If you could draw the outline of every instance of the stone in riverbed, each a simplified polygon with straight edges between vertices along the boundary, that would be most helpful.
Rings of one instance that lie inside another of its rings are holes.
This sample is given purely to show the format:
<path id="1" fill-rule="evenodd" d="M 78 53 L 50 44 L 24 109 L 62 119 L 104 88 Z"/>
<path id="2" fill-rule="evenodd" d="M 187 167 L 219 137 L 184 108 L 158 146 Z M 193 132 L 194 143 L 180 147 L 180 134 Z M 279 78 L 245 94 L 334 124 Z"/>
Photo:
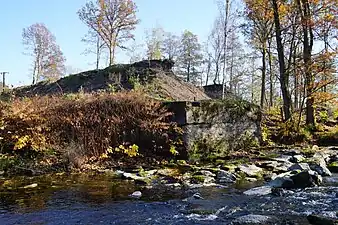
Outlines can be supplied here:
<path id="1" fill-rule="evenodd" d="M 310 187 L 321 184 L 322 180 L 321 176 L 317 173 L 313 171 L 304 170 L 304 171 L 294 174 L 293 175 L 294 170 L 288 173 L 282 174 L 275 177 L 267 184 L 270 186 L 276 188 L 290 188 L 288 189 L 295 188 L 303 188 Z"/>
<path id="2" fill-rule="evenodd" d="M 236 182 L 236 176 L 233 174 L 229 172 L 224 170 L 220 170 L 217 174 L 216 179 L 217 177 L 217 182 L 220 183 L 232 183 Z"/>
<path id="3" fill-rule="evenodd" d="M 247 176 L 252 177 L 257 177 L 261 176 L 261 174 L 263 171 L 263 169 L 258 167 L 255 165 L 242 165 L 238 166 L 239 171 L 240 171 L 246 174 Z"/>
<path id="4" fill-rule="evenodd" d="M 332 163 L 328 165 L 328 169 L 332 172 L 334 173 L 338 173 L 338 161 L 334 162 L 332 162 Z"/>
<path id="5" fill-rule="evenodd" d="M 142 193 L 140 191 L 136 191 L 134 192 L 129 196 L 134 198 L 138 198 L 142 197 Z"/>
<path id="6" fill-rule="evenodd" d="M 300 163 L 305 160 L 305 159 L 306 158 L 301 155 L 294 155 L 291 160 L 291 162 L 296 163 Z"/>
<path id="7" fill-rule="evenodd" d="M 326 163 L 323 157 L 319 157 L 319 156 L 315 158 L 309 163 L 310 168 L 315 171 L 318 172 L 319 175 L 324 176 L 332 176 L 332 174 L 328 168 L 327 169 Z"/>
<path id="8" fill-rule="evenodd" d="M 310 224 L 317 225 L 336 225 L 338 224 L 338 220 L 335 218 L 329 218 L 319 215 L 310 215 L 306 217 L 308 218 L 307 219 Z"/>
<path id="9" fill-rule="evenodd" d="M 297 164 L 293 164 L 290 168 L 289 166 L 288 171 L 301 170 L 311 170 L 309 165 L 306 163 L 295 163 Z"/>
<path id="10" fill-rule="evenodd" d="M 277 222 L 277 218 L 275 217 L 270 216 L 260 215 L 249 214 L 249 215 L 242 216 L 235 219 L 232 223 L 234 225 L 256 225 L 263 224 L 265 225 L 274 224 Z"/>
<path id="11" fill-rule="evenodd" d="M 258 187 L 250 189 L 244 192 L 245 195 L 252 196 L 261 196 L 268 195 L 272 193 L 272 187 L 270 186 L 260 186 L 262 187 Z"/>

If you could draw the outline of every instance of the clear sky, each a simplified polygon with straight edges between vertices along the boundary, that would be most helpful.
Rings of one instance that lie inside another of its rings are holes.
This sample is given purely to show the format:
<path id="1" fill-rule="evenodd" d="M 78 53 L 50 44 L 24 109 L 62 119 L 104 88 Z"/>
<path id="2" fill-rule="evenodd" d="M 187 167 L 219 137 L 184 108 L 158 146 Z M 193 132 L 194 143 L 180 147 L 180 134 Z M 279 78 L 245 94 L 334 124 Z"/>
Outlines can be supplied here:
<path id="1" fill-rule="evenodd" d="M 81 38 L 86 34 L 87 28 L 78 18 L 76 13 L 81 6 L 85 4 L 86 0 L 27 0 L 9 1 L 1 0 L 0 5 L 2 10 L 0 16 L 0 26 L 1 30 L 0 37 L 0 72 L 5 71 L 11 72 L 7 78 L 7 84 L 17 85 L 30 84 L 31 64 L 32 60 L 30 57 L 23 54 L 24 50 L 22 43 L 22 29 L 38 22 L 45 24 L 56 37 L 56 41 L 60 46 L 67 59 L 66 65 L 81 70 L 93 69 L 94 56 L 86 56 L 82 54 L 86 46 L 81 42 Z M 214 0 L 134 0 L 138 7 L 138 17 L 141 21 L 135 32 L 137 42 L 144 42 L 144 33 L 146 29 L 156 27 L 157 24 L 164 28 L 164 30 L 178 34 L 187 29 L 198 35 L 201 42 L 205 41 L 211 28 L 218 11 Z M 117 56 L 117 62 L 127 62 L 126 55 L 120 52 Z"/>

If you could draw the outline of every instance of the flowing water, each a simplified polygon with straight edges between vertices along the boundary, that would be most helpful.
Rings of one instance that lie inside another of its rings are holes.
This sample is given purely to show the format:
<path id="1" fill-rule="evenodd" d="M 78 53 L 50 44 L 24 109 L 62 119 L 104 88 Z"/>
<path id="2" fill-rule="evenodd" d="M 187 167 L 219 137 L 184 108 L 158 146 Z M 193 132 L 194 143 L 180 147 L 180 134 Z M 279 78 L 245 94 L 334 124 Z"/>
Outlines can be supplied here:
<path id="1" fill-rule="evenodd" d="M 237 217 L 248 214 L 271 215 L 280 218 L 279 224 L 298 224 L 303 225 L 307 224 L 306 215 L 313 213 L 324 214 L 328 216 L 335 217 L 338 210 L 338 178 L 334 176 L 327 180 L 324 186 L 300 190 L 286 191 L 280 196 L 267 196 L 255 197 L 243 195 L 243 191 L 258 184 L 245 184 L 223 188 L 207 187 L 196 189 L 189 189 L 156 187 L 152 189 L 136 186 L 133 182 L 114 179 L 104 175 L 55 175 L 30 178 L 19 177 L 13 180 L 0 179 L 0 224 L 93 224 L 163 224 L 229 224 Z M 138 199 L 134 199 L 128 196 L 136 190 L 140 190 L 143 195 Z M 198 192 L 204 199 L 196 199 L 190 196 Z"/>

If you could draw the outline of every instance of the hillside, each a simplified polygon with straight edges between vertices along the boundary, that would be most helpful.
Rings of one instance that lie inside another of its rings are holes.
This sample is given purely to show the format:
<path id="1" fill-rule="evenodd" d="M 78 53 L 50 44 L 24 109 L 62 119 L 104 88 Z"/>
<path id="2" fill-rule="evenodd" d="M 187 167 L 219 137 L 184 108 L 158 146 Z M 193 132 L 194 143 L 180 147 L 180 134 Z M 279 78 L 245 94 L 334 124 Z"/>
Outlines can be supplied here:
<path id="1" fill-rule="evenodd" d="M 41 95 L 64 94 L 75 93 L 80 91 L 87 92 L 93 92 L 109 90 L 113 91 L 130 90 L 136 88 L 142 88 L 154 97 L 164 99 L 180 101 L 186 101 L 208 99 L 210 98 L 201 89 L 176 77 L 172 70 L 173 62 L 166 60 L 149 60 L 128 64 L 118 64 L 99 70 L 92 70 L 64 77 L 54 82 L 43 81 L 33 85 L 21 87 L 14 89 L 14 94 L 19 97 Z"/>

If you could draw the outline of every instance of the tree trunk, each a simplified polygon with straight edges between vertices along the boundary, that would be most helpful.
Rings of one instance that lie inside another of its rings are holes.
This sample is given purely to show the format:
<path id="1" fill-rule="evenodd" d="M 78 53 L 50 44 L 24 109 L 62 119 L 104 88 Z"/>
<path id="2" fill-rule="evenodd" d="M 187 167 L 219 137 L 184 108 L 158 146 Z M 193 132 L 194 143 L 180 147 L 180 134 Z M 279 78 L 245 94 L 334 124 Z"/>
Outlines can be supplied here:
<path id="1" fill-rule="evenodd" d="M 284 47 L 282 41 L 282 35 L 280 23 L 278 7 L 277 2 L 277 0 L 272 0 L 275 28 L 276 38 L 278 57 L 279 64 L 280 80 L 282 94 L 283 102 L 283 108 L 285 121 L 291 119 L 291 110 L 290 112 L 291 104 L 291 97 L 288 88 L 288 79 L 289 81 L 288 75 L 286 71 L 284 53 Z"/>
<path id="2" fill-rule="evenodd" d="M 98 35 L 97 39 L 97 43 L 96 50 L 97 50 L 96 55 L 96 67 L 97 71 L 99 69 L 100 55 L 100 46 L 101 48 L 100 42 L 100 38 Z"/>
<path id="3" fill-rule="evenodd" d="M 310 6 L 308 0 L 301 0 L 303 1 L 298 0 L 297 2 L 301 16 L 303 32 L 303 57 L 305 73 L 306 97 L 307 95 L 306 108 L 306 124 L 308 125 L 315 126 L 314 107 L 313 91 L 314 79 L 311 69 L 312 65 L 312 58 L 311 53 L 312 55 L 313 39 L 313 32 L 310 23 Z"/>
<path id="4" fill-rule="evenodd" d="M 262 81 L 261 86 L 261 93 L 260 106 L 262 110 L 264 106 L 265 96 L 265 90 L 266 74 L 266 48 L 265 44 L 266 46 L 265 42 L 263 45 L 262 52 L 262 76 L 261 83 Z"/>
<path id="5" fill-rule="evenodd" d="M 272 107 L 273 107 L 273 95 L 274 91 L 273 84 L 273 73 L 272 58 L 271 47 L 271 43 L 269 40 L 269 48 L 268 52 L 269 62 L 269 72 L 270 70 L 269 78 L 270 82 L 269 87 L 270 85 L 270 91 L 269 102 L 270 102 L 269 106 Z"/>

